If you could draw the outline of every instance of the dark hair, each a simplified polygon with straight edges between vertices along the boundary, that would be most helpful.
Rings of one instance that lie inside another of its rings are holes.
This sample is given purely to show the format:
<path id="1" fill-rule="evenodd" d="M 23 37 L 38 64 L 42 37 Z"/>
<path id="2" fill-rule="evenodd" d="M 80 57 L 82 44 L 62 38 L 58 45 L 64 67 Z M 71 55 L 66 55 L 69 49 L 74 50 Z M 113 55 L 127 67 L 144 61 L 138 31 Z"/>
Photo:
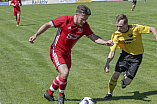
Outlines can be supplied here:
<path id="1" fill-rule="evenodd" d="M 116 21 L 119 22 L 120 20 L 124 20 L 124 24 L 126 24 L 128 21 L 128 19 L 126 15 L 122 14 L 121 14 L 116 17 Z"/>
<path id="2" fill-rule="evenodd" d="M 82 14 L 82 13 L 86 15 L 91 15 L 91 10 L 85 5 L 79 5 L 76 10 L 76 13 Z"/>

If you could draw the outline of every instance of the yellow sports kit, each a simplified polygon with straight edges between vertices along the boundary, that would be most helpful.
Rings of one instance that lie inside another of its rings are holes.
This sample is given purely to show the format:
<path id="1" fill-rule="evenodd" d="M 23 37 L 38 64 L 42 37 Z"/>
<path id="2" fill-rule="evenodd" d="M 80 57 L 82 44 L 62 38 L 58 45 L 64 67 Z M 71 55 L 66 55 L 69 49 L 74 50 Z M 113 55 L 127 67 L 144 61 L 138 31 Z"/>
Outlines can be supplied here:
<path id="1" fill-rule="evenodd" d="M 119 48 L 130 54 L 135 55 L 143 54 L 144 50 L 142 42 L 142 39 L 141 34 L 149 34 L 150 32 L 150 27 L 136 24 L 131 24 L 133 25 L 129 25 L 129 28 L 127 32 L 123 33 L 119 32 L 118 30 L 112 34 L 112 38 L 111 38 L 114 44 L 111 48 L 111 51 L 115 51 L 117 46 L 117 44 Z"/>

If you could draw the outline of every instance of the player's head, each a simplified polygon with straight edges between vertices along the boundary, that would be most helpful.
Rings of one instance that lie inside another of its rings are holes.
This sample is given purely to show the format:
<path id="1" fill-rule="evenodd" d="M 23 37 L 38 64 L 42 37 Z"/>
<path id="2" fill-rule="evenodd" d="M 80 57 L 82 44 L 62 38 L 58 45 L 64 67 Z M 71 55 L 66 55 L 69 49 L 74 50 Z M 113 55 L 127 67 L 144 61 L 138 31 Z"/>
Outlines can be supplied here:
<path id="1" fill-rule="evenodd" d="M 85 5 L 79 5 L 76 10 L 76 14 L 75 15 L 74 20 L 77 26 L 78 25 L 79 27 L 83 27 L 84 25 L 84 24 L 88 18 L 91 14 L 91 10 Z"/>
<path id="2" fill-rule="evenodd" d="M 80 14 L 91 15 L 91 10 L 85 5 L 79 5 L 76 10 L 76 13 Z"/>
<path id="3" fill-rule="evenodd" d="M 126 15 L 122 14 L 118 15 L 116 18 L 116 22 L 117 30 L 120 32 L 126 32 L 128 29 L 128 20 Z"/>

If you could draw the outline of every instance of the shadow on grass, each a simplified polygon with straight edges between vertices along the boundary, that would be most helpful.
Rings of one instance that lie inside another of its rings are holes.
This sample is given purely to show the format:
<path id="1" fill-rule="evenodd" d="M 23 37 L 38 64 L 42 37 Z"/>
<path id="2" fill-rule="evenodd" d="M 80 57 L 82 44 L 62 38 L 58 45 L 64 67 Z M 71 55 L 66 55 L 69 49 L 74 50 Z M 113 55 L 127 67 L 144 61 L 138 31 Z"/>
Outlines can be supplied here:
<path id="1" fill-rule="evenodd" d="M 29 24 L 25 25 L 19 25 L 22 26 L 27 26 L 36 25 L 34 24 Z"/>
<path id="2" fill-rule="evenodd" d="M 110 99 L 108 100 L 104 100 L 101 98 L 93 98 L 93 100 L 97 102 L 98 101 L 107 101 L 114 100 L 127 99 L 131 99 L 144 101 L 149 102 L 151 102 L 151 100 L 146 100 L 144 99 L 149 97 L 148 96 L 152 95 L 156 95 L 157 93 L 157 91 L 151 91 L 147 92 L 139 93 L 139 91 L 134 91 L 136 92 L 127 92 L 130 93 L 134 93 L 134 95 L 130 96 L 114 96 Z"/>
<path id="3" fill-rule="evenodd" d="M 110 99 L 109 100 L 105 100 L 102 98 L 93 98 L 93 99 L 95 103 L 96 104 L 96 102 L 101 101 L 106 101 L 119 100 L 124 99 L 122 100 L 128 99 L 139 100 L 149 102 L 151 102 L 151 100 L 146 100 L 144 99 L 149 97 L 147 96 L 156 95 L 157 93 L 157 91 L 151 91 L 147 92 L 139 93 L 139 91 L 134 91 L 136 92 L 129 92 L 127 93 L 132 93 L 135 95 L 127 96 L 114 96 Z M 81 100 L 79 99 L 67 99 L 64 101 L 75 101 L 79 102 Z"/>

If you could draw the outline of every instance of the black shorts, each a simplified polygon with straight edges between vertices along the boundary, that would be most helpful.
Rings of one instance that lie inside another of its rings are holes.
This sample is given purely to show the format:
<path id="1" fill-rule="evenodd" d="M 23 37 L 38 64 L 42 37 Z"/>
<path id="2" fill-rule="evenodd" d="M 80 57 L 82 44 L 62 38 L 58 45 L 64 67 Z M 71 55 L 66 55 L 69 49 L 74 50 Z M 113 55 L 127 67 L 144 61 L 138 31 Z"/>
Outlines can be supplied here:
<path id="1" fill-rule="evenodd" d="M 134 1 L 133 0 L 132 5 L 136 5 L 136 1 Z"/>
<path id="2" fill-rule="evenodd" d="M 142 62 L 143 54 L 137 55 L 132 55 L 128 53 L 127 53 L 124 51 L 123 50 L 121 54 L 120 52 L 120 56 L 115 67 L 115 71 L 120 72 L 121 73 L 126 71 L 127 73 L 126 74 L 128 78 L 133 79 L 134 78 L 141 63 Z"/>

